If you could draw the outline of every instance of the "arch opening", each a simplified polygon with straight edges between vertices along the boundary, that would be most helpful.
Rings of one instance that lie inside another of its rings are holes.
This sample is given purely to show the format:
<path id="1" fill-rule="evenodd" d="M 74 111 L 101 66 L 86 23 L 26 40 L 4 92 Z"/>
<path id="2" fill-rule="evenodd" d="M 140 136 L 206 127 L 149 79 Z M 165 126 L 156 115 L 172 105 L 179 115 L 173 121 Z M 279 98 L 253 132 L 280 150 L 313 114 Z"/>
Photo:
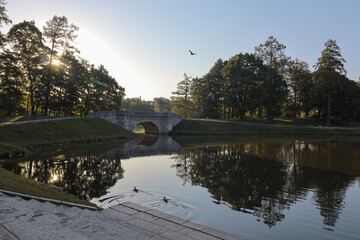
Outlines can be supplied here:
<path id="1" fill-rule="evenodd" d="M 142 122 L 139 123 L 143 126 L 143 127 L 145 130 L 145 134 L 159 134 L 159 130 L 157 126 L 152 122 L 146 121 Z"/>

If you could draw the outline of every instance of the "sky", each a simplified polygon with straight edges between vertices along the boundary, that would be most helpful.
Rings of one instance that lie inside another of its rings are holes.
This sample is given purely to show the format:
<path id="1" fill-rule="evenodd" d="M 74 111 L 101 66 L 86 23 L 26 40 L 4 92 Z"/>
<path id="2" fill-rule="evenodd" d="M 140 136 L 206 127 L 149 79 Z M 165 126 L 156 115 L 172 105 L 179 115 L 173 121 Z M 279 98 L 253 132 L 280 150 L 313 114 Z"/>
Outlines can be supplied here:
<path id="1" fill-rule="evenodd" d="M 77 44 L 81 56 L 96 66 L 102 64 L 125 90 L 126 98 L 139 97 L 146 100 L 151 100 L 155 97 L 170 97 L 185 73 L 189 76 L 200 77 L 207 73 L 219 57 L 225 60 L 239 53 L 253 53 L 255 47 L 266 41 L 269 36 L 273 36 L 286 46 L 285 55 L 308 62 L 311 69 L 320 56 L 325 42 L 329 39 L 336 40 L 346 61 L 345 67 L 349 78 L 358 81 L 360 76 L 360 0 L 303 0 L 299 1 L 285 0 L 254 0 L 250 1 L 236 0 L 80 0 L 7 0 L 7 14 L 14 24 L 27 20 L 35 20 L 36 25 L 40 30 L 54 15 L 67 17 L 69 22 L 79 26 Z M 7 32 L 10 26 L 3 26 L 0 31 Z M 189 50 L 198 53 L 191 57 Z"/>

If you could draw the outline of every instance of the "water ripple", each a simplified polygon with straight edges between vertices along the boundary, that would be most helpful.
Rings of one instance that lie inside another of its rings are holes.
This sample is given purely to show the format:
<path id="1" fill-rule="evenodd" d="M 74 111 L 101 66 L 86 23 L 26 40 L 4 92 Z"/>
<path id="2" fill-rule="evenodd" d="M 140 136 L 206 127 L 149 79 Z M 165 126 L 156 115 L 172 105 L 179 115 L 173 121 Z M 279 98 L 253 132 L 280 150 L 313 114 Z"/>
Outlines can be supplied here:
<path id="1" fill-rule="evenodd" d="M 178 217 L 182 218 L 187 219 L 191 218 L 193 212 L 191 208 L 185 204 L 177 201 L 170 196 L 166 196 L 167 202 L 164 201 L 164 195 L 158 193 L 145 191 L 138 189 L 138 192 L 131 191 L 126 193 L 118 194 L 113 195 L 105 198 L 99 199 L 102 208 L 106 208 L 128 201 L 153 209 Z"/>

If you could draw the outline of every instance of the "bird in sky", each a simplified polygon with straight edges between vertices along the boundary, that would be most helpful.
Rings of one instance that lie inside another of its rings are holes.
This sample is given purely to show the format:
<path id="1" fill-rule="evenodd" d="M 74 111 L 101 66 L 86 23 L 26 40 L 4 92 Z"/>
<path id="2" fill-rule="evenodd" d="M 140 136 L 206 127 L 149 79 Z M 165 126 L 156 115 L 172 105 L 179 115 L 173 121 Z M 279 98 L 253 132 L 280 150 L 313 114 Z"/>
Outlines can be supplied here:
<path id="1" fill-rule="evenodd" d="M 196 53 L 193 53 L 190 49 L 189 51 L 191 55 L 196 55 Z"/>

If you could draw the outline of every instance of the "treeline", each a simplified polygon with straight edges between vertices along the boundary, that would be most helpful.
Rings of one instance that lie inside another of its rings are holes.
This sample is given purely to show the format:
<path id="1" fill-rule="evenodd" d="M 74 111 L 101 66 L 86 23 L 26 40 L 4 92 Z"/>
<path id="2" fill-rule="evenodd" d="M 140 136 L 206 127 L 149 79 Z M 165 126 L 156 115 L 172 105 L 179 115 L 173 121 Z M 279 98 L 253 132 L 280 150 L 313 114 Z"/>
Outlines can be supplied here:
<path id="1" fill-rule="evenodd" d="M 129 111 L 148 112 L 171 112 L 172 110 L 171 100 L 163 97 L 154 98 L 152 101 L 142 100 L 140 96 L 140 98 L 128 98 L 123 100 L 121 110 Z"/>
<path id="2" fill-rule="evenodd" d="M 227 119 L 264 118 L 272 119 L 276 117 L 290 118 L 309 117 L 326 118 L 329 126 L 331 119 L 352 120 L 360 120 L 360 88 L 358 83 L 347 78 L 344 66 L 345 59 L 341 56 L 341 51 L 335 40 L 328 40 L 312 72 L 306 62 L 288 57 L 284 53 L 286 46 L 278 42 L 276 38 L 270 36 L 265 43 L 255 47 L 255 53 L 240 53 L 225 61 L 218 59 L 208 73 L 201 77 L 192 78 L 184 74 L 184 79 L 179 82 L 172 98 L 173 112 L 181 114 L 184 118 L 191 117 Z"/>
<path id="3" fill-rule="evenodd" d="M 34 21 L 24 21 L 12 26 L 6 35 L 0 32 L 0 115 L 45 115 L 53 114 L 65 116 L 74 115 L 86 116 L 90 111 L 119 110 L 125 91 L 109 74 L 103 65 L 96 68 L 87 61 L 79 56 L 79 52 L 74 43 L 77 36 L 78 27 L 73 24 L 69 24 L 65 16 L 60 17 L 56 16 L 46 22 L 42 32 L 37 28 Z M 11 24 L 11 20 L 6 16 L 5 2 L 0 0 L 0 27 L 4 24 Z"/>

